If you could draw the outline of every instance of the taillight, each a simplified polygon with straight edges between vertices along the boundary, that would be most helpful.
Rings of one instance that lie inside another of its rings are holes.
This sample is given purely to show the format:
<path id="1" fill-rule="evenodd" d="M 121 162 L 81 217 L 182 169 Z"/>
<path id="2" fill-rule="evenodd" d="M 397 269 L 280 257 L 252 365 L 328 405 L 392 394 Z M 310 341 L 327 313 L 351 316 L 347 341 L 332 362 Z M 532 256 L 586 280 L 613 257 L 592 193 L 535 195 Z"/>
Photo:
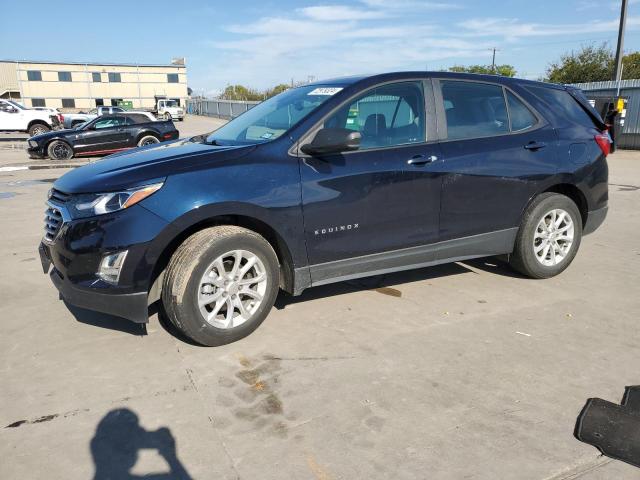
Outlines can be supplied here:
<path id="1" fill-rule="evenodd" d="M 61 124 L 62 123 L 64 122 L 64 116 L 62 114 L 58 114 L 58 118 Z"/>
<path id="2" fill-rule="evenodd" d="M 605 156 L 609 156 L 611 149 L 611 138 L 608 132 L 605 131 L 594 136 L 595 140 Z"/>

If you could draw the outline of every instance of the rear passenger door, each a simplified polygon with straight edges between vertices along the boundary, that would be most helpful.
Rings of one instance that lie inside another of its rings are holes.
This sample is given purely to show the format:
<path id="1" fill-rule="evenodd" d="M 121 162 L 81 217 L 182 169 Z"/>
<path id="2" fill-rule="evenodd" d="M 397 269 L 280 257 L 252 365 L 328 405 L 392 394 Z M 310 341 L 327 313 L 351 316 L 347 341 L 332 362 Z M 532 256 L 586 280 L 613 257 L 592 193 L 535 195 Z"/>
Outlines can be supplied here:
<path id="1" fill-rule="evenodd" d="M 441 252 L 442 257 L 506 253 L 515 237 L 522 212 L 541 181 L 556 172 L 557 138 L 554 129 L 518 95 L 510 89 L 498 84 L 474 81 L 442 79 L 437 82 L 436 90 L 443 161 L 438 164 L 444 174 L 441 201 L 440 240 L 467 239 L 457 243 L 462 249 L 449 252 Z"/>

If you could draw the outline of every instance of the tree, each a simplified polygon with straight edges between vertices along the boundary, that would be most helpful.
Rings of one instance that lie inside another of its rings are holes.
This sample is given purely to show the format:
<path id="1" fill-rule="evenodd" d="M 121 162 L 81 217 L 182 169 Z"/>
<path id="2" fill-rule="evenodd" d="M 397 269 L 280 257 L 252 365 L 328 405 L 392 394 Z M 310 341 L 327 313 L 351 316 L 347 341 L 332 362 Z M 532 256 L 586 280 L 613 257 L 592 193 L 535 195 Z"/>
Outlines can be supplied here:
<path id="1" fill-rule="evenodd" d="M 290 86 L 286 84 L 279 84 L 277 85 L 271 89 L 267 90 L 265 93 L 266 98 L 269 98 L 285 91 L 290 88 Z"/>
<path id="2" fill-rule="evenodd" d="M 515 69 L 512 65 L 505 64 L 503 65 L 495 65 L 495 73 L 491 65 L 479 65 L 461 66 L 457 65 L 449 68 L 449 71 L 453 72 L 464 73 L 487 74 L 495 74 L 510 77 L 514 77 L 517 73 Z"/>
<path id="3" fill-rule="evenodd" d="M 547 69 L 547 80 L 556 83 L 582 83 L 612 80 L 615 60 L 615 54 L 606 42 L 599 46 L 591 45 L 582 47 L 579 51 L 567 53 L 561 56 L 560 60 L 550 64 Z M 633 52 L 623 56 L 623 79 L 635 79 L 640 78 L 640 52 Z"/>
<path id="4" fill-rule="evenodd" d="M 228 85 L 225 89 L 220 98 L 227 100 L 259 101 L 269 98 L 282 92 L 288 89 L 290 87 L 285 84 L 280 84 L 270 89 L 261 92 L 257 90 L 246 87 L 242 85 L 237 84 L 235 85 Z"/>
<path id="5" fill-rule="evenodd" d="M 556 83 L 572 83 L 593 82 L 606 80 L 610 80 L 613 70 L 613 53 L 606 43 L 599 46 L 592 45 L 588 46 L 583 46 L 582 49 L 576 52 L 572 51 L 561 56 L 559 61 L 553 62 L 547 68 L 547 77 L 548 81 Z"/>

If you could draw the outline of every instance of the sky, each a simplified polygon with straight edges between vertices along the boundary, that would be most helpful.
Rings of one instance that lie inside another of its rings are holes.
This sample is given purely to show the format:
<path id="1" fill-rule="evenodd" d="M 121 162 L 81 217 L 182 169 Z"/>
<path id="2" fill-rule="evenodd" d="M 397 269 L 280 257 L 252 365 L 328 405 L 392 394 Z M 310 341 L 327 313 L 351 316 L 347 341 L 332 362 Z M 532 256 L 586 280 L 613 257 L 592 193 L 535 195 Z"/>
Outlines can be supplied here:
<path id="1" fill-rule="evenodd" d="M 607 42 L 615 49 L 621 0 L 370 0 L 238 1 L 112 0 L 105 2 L 31 0 L 27 2 L 0 0 L 3 21 L 0 30 L 0 59 L 140 63 L 169 63 L 172 57 L 187 57 L 188 84 L 197 94 L 216 95 L 228 84 L 243 84 L 255 89 L 265 89 L 277 84 L 357 74 L 405 70 L 441 70 L 454 65 L 491 64 L 492 48 L 497 48 L 496 63 L 514 65 L 520 77 L 536 79 L 543 75 L 549 63 L 564 53 L 590 44 Z M 625 51 L 640 50 L 640 0 L 630 0 Z"/>

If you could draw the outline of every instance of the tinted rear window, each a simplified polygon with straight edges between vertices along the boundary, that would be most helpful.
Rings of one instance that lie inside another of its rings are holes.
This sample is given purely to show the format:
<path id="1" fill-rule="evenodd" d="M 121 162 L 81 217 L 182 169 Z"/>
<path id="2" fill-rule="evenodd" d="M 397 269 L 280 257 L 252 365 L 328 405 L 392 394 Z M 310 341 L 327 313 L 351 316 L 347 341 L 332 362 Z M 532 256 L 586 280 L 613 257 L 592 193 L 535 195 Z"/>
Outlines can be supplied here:
<path id="1" fill-rule="evenodd" d="M 133 123 L 137 124 L 146 123 L 150 121 L 145 115 L 141 114 L 127 114 L 127 117 L 131 119 Z"/>
<path id="2" fill-rule="evenodd" d="M 594 124 L 591 118 L 574 98 L 566 91 L 553 88 L 537 87 L 527 87 L 528 90 L 546 103 L 553 111 L 562 115 L 571 121 L 582 125 L 592 127 Z"/>

